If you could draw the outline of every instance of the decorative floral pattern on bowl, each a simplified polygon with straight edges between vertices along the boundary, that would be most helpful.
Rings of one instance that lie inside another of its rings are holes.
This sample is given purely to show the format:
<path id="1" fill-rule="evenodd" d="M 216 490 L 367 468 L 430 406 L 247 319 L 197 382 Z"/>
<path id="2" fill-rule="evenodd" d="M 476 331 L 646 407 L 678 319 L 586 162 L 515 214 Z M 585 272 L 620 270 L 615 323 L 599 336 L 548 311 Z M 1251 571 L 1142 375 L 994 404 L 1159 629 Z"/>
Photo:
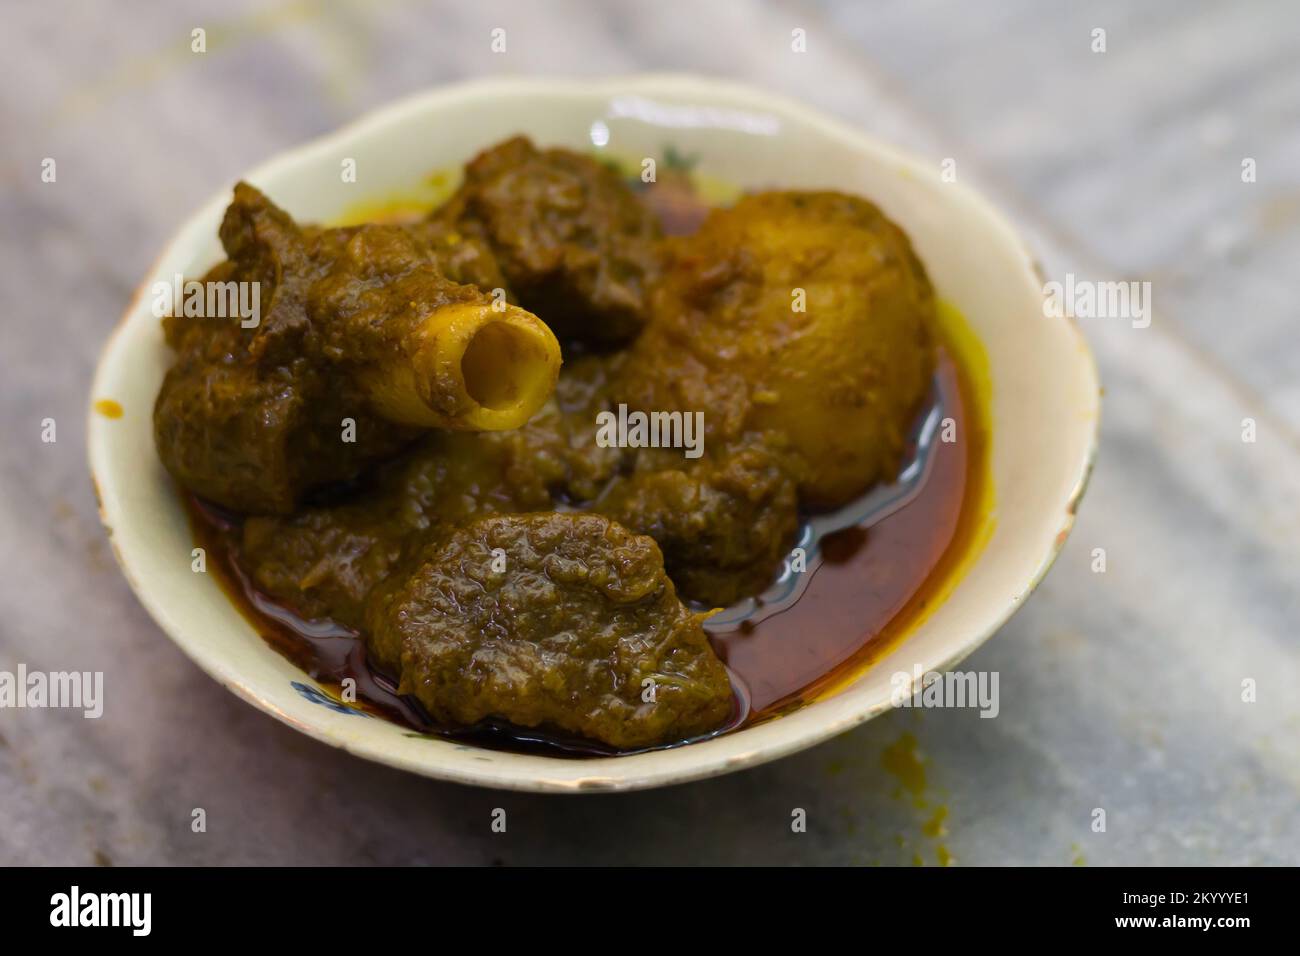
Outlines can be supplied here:
<path id="1" fill-rule="evenodd" d="M 351 714 L 366 717 L 374 716 L 361 709 L 326 694 L 322 689 L 297 681 L 291 681 L 290 685 L 300 695 L 307 700 L 340 713 Z"/>

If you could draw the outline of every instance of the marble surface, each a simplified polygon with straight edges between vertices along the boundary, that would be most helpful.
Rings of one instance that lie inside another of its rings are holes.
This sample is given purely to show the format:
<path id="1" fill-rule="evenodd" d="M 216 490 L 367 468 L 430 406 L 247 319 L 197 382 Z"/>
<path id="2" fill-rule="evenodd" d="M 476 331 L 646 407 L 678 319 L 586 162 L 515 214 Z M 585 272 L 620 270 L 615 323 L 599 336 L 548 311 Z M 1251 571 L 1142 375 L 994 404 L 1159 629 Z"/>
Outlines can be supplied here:
<path id="1" fill-rule="evenodd" d="M 464 863 L 1211 864 L 1300 863 L 1300 328 L 1292 283 L 1300 256 L 1300 8 L 1280 2 L 1005 3 L 602 2 L 89 4 L 50 0 L 7 7 L 0 48 L 0 279 L 4 300 L 0 396 L 0 668 L 103 670 L 108 701 L 100 721 L 61 711 L 0 711 L 0 864 Z M 114 565 L 97 521 L 83 453 L 88 381 L 99 349 L 137 281 L 182 215 L 257 161 L 399 95 L 458 78 L 504 72 L 603 74 L 680 69 L 734 77 L 794 96 L 935 159 L 954 157 L 961 178 L 986 190 L 1028 234 L 1049 275 L 1151 281 L 1156 317 L 1146 330 L 1115 319 L 1084 322 L 1106 385 L 1101 458 L 1071 541 L 1038 593 L 967 666 L 1000 672 L 1001 716 L 981 721 L 973 711 L 895 712 L 810 751 L 745 773 L 655 792 L 578 799 L 508 794 L 432 782 L 366 763 L 313 742 L 236 700 L 192 666 L 140 609 Z M 208 54 L 189 53 L 190 30 L 208 29 Z M 790 54 L 791 29 L 807 30 L 807 54 Z M 492 28 L 507 29 L 507 54 L 489 51 Z M 58 182 L 41 182 L 42 158 L 57 159 Z M 190 832 L 194 807 L 206 809 L 207 833 Z M 791 833 L 792 809 L 807 811 L 807 833 Z M 496 807 L 508 811 L 506 834 L 489 829 Z M 44 418 L 57 421 L 57 442 L 39 440 Z M 1244 158 L 1256 159 L 1257 182 L 1241 182 Z M 1257 702 L 1241 702 L 1244 678 L 1257 681 Z M 1093 29 L 1106 29 L 1107 52 L 1091 51 Z M 1257 421 L 1257 442 L 1240 441 L 1246 417 Z M 1096 807 L 1107 810 L 1106 833 L 1089 827 Z M 1096 547 L 1107 550 L 1106 573 L 1091 570 Z"/>

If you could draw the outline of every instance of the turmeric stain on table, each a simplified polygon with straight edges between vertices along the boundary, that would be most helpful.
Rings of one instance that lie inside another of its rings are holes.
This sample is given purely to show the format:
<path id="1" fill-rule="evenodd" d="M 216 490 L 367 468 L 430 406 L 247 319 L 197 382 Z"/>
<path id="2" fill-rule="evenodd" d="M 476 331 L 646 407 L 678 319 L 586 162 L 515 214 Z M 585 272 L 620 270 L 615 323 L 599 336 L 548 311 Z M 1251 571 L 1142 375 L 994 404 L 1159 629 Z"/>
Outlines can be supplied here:
<path id="1" fill-rule="evenodd" d="M 886 747 L 882 754 L 881 761 L 882 767 L 897 779 L 902 788 L 912 795 L 922 806 L 926 781 L 925 766 L 917 754 L 917 741 L 911 733 L 905 731 L 895 743 Z"/>
<path id="2" fill-rule="evenodd" d="M 927 837 L 938 838 L 946 833 L 946 828 L 944 824 L 948 814 L 948 809 L 944 806 L 938 806 L 930 820 L 923 825 L 922 829 Z"/>
<path id="3" fill-rule="evenodd" d="M 909 732 L 904 732 L 895 742 L 884 749 L 881 756 L 881 766 L 900 784 L 894 796 L 901 799 L 905 791 L 916 809 L 927 809 L 930 803 L 926 798 L 926 765 L 918 748 L 916 738 Z M 945 824 L 949 811 L 945 805 L 937 805 L 929 819 L 920 826 L 925 838 L 936 840 L 947 834 Z M 943 867 L 955 864 L 955 858 L 944 844 L 940 843 L 935 848 L 936 861 Z M 913 865 L 924 865 L 924 859 L 920 853 L 915 853 L 912 860 Z M 905 842 L 900 834 L 900 846 Z"/>

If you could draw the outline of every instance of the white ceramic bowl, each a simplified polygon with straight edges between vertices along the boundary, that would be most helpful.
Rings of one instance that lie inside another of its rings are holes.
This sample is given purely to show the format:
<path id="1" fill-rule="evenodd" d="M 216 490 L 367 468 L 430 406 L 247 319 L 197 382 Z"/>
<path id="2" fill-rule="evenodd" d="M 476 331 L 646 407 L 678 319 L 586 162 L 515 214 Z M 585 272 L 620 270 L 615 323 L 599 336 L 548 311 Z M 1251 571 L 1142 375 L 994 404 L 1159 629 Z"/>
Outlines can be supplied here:
<path id="1" fill-rule="evenodd" d="M 997 508 L 992 536 L 944 602 L 910 635 L 845 688 L 779 719 L 691 746 L 614 758 L 573 760 L 499 752 L 410 735 L 406 728 L 329 705 L 309 678 L 267 646 L 209 575 L 192 573 L 189 554 L 193 544 L 184 511 L 152 445 L 151 411 L 169 356 L 147 294 L 139 293 L 103 352 L 91 400 L 114 399 L 125 411 L 119 419 L 90 412 L 89 455 L 103 518 L 123 573 L 157 623 L 200 667 L 236 694 L 310 736 L 367 758 L 436 778 L 503 788 L 546 791 L 630 790 L 708 777 L 778 758 L 844 731 L 890 708 L 890 675 L 899 670 L 951 668 L 999 628 L 1041 579 L 1065 540 L 1093 458 L 1099 410 L 1098 380 L 1088 347 L 1070 321 L 1044 317 L 1042 281 L 1029 254 L 1008 223 L 977 194 L 939 178 L 939 164 L 920 162 L 796 103 L 729 83 L 684 76 L 644 76 L 598 81 L 498 79 L 438 89 L 384 108 L 327 137 L 275 157 L 246 176 L 301 220 L 334 221 L 365 198 L 387 198 L 426 183 L 431 169 L 457 168 L 480 149 L 519 132 L 541 143 L 589 151 L 608 135 L 608 149 L 623 157 L 661 156 L 667 144 L 698 160 L 699 172 L 740 187 L 834 188 L 871 198 L 908 231 L 941 296 L 958 305 L 985 348 L 992 382 L 990 471 Z M 232 183 L 182 226 L 141 286 L 200 273 L 221 257 L 216 234 Z M 357 183 L 343 185 L 340 166 L 347 157 L 356 161 Z"/>

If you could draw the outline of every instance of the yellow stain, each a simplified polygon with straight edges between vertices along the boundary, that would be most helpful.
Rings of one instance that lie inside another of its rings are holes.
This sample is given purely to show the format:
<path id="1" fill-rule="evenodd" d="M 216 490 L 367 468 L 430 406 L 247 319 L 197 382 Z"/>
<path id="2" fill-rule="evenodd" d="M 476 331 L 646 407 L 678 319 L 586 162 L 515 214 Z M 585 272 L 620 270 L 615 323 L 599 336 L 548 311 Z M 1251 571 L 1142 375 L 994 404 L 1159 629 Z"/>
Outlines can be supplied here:
<path id="1" fill-rule="evenodd" d="M 913 735 L 905 732 L 895 743 L 886 747 L 882 754 L 881 765 L 889 773 L 895 777 L 907 792 L 918 798 L 924 793 L 926 779 L 924 765 L 917 754 L 917 742 Z"/>
<path id="2" fill-rule="evenodd" d="M 926 764 L 919 751 L 917 739 L 910 733 L 905 731 L 895 742 L 884 748 L 881 755 L 881 765 L 900 785 L 894 789 L 893 798 L 902 800 L 910 796 L 912 804 L 917 810 L 925 810 L 929 804 L 925 796 L 927 784 Z M 934 806 L 933 812 L 920 825 L 922 835 L 929 840 L 938 840 L 948 834 L 946 823 L 950 811 L 945 804 Z M 937 844 L 934 849 L 938 863 L 943 866 L 954 866 L 956 859 L 945 844 Z M 894 836 L 900 850 L 906 850 L 908 842 L 903 833 Z M 913 854 L 913 865 L 925 865 L 920 852 Z"/>
<path id="3" fill-rule="evenodd" d="M 117 401 L 110 399 L 99 399 L 94 404 L 94 410 L 105 417 L 112 419 L 118 419 L 122 417 L 124 413 L 124 409 Z"/>
<path id="4" fill-rule="evenodd" d="M 949 814 L 946 806 L 941 806 L 937 807 L 931 819 L 924 824 L 922 828 L 923 832 L 927 837 L 934 838 L 938 838 L 946 833 L 944 822 Z"/>

